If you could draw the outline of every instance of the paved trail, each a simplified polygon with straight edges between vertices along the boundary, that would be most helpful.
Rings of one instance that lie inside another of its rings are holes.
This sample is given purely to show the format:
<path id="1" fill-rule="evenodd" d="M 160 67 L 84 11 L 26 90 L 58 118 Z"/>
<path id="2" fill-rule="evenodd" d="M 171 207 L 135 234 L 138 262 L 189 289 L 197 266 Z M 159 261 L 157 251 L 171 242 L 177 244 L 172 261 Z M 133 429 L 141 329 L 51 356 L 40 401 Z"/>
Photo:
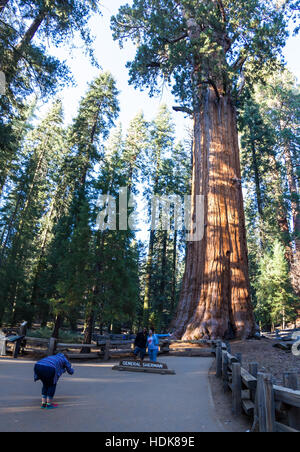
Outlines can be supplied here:
<path id="1" fill-rule="evenodd" d="M 74 363 L 75 376 L 64 375 L 59 382 L 56 397 L 59 408 L 51 411 L 40 410 L 40 398 L 41 382 L 33 383 L 33 362 L 21 360 L 0 359 L 0 432 L 48 432 L 52 431 L 63 432 L 211 432 L 223 431 L 216 419 L 208 381 L 208 373 L 212 360 L 208 358 L 165 357 L 160 360 L 166 362 L 169 368 L 176 370 L 176 376 L 112 371 L 113 363 Z"/>

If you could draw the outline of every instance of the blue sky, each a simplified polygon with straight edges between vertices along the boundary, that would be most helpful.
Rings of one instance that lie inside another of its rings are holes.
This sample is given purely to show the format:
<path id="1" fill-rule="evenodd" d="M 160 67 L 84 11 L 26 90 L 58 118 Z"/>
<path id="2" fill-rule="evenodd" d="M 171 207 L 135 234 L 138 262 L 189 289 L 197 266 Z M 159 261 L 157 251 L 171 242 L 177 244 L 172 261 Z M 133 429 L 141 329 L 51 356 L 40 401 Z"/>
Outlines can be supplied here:
<path id="1" fill-rule="evenodd" d="M 92 34 L 96 37 L 94 45 L 96 59 L 99 63 L 104 71 L 110 71 L 116 80 L 118 89 L 121 92 L 119 97 L 121 110 L 119 119 L 123 126 L 123 130 L 126 130 L 129 123 L 137 113 L 141 110 L 143 111 L 147 120 L 152 120 L 155 116 L 161 103 L 167 103 L 171 109 L 176 103 L 171 94 L 171 90 L 167 85 L 160 96 L 155 98 L 149 98 L 148 92 L 143 92 L 136 90 L 128 84 L 128 71 L 125 66 L 128 61 L 134 58 L 135 52 L 134 46 L 128 42 L 124 49 L 120 49 L 118 43 L 113 40 L 110 28 L 110 19 L 112 15 L 117 13 L 120 6 L 127 2 L 124 0 L 102 0 L 102 16 L 92 17 L 90 24 Z M 98 74 L 99 70 L 91 65 L 90 61 L 84 54 L 83 49 L 75 49 L 72 54 L 63 48 L 60 49 L 52 48 L 50 52 L 61 59 L 65 59 L 72 72 L 76 82 L 76 86 L 65 89 L 59 94 L 63 101 L 65 112 L 66 121 L 69 123 L 76 113 L 79 100 L 84 94 L 88 85 Z M 178 138 L 183 138 L 185 135 L 185 129 L 189 121 L 184 119 L 184 115 L 179 113 L 174 114 Z"/>
<path id="2" fill-rule="evenodd" d="M 119 119 L 123 126 L 123 132 L 127 129 L 129 123 L 139 111 L 143 110 L 146 120 L 152 120 L 156 115 L 162 102 L 168 105 L 170 109 L 176 104 L 169 87 L 165 86 L 161 96 L 154 98 L 149 98 L 148 93 L 136 90 L 128 84 L 128 71 L 125 66 L 128 61 L 133 59 L 135 54 L 135 47 L 129 42 L 125 45 L 124 49 L 120 49 L 118 43 L 113 41 L 110 26 L 110 19 L 112 15 L 116 14 L 119 8 L 127 0 L 102 0 L 102 16 L 98 15 L 92 18 L 90 25 L 92 33 L 96 36 L 94 45 L 96 58 L 104 71 L 110 71 L 116 80 L 120 94 L 119 98 L 121 110 Z M 76 82 L 76 86 L 67 88 L 59 93 L 64 105 L 66 122 L 70 123 L 77 111 L 79 101 L 86 91 L 88 84 L 98 75 L 99 70 L 93 67 L 81 48 L 75 49 L 72 53 L 64 48 L 54 48 L 50 51 L 61 59 L 66 61 L 72 72 Z M 300 79 L 300 60 L 298 56 L 299 38 L 291 37 L 284 51 L 288 68 Z M 183 114 L 173 112 L 177 139 L 184 139 L 186 135 L 186 129 L 191 123 Z M 147 237 L 148 228 L 141 219 L 139 225 L 142 229 L 137 237 L 142 240 Z M 41 111 L 42 115 L 45 109 L 46 105 Z"/>
<path id="3" fill-rule="evenodd" d="M 125 66 L 127 61 L 132 60 L 135 54 L 135 47 L 129 42 L 125 45 L 124 49 L 120 49 L 118 43 L 113 41 L 110 26 L 110 19 L 112 15 L 116 14 L 120 6 L 127 2 L 124 0 L 102 0 L 102 16 L 98 15 L 92 18 L 90 25 L 92 32 L 96 37 L 94 45 L 96 58 L 104 71 L 110 71 L 117 81 L 118 88 L 121 92 L 119 97 L 120 101 L 121 111 L 119 119 L 122 123 L 125 131 L 131 119 L 142 109 L 147 120 L 152 120 L 155 116 L 161 103 L 166 103 L 170 109 L 176 104 L 169 87 L 165 86 L 161 95 L 156 98 L 149 98 L 148 93 L 136 90 L 128 84 L 128 71 Z M 72 53 L 64 48 L 59 49 L 50 49 L 60 58 L 66 60 L 75 78 L 76 86 L 64 89 L 60 94 L 64 104 L 66 120 L 68 124 L 76 113 L 79 101 L 86 91 L 88 83 L 96 77 L 99 71 L 93 67 L 81 48 L 75 49 Z M 290 37 L 284 52 L 287 62 L 288 68 L 300 79 L 299 37 Z M 178 139 L 183 139 L 189 122 L 180 112 L 173 114 Z"/>

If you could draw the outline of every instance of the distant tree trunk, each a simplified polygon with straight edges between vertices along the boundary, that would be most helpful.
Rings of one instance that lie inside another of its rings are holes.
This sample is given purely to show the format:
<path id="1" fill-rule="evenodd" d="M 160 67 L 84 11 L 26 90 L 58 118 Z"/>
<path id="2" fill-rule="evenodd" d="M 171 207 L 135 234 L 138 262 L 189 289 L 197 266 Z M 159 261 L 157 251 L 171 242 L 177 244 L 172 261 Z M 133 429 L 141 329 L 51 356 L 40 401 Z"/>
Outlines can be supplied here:
<path id="1" fill-rule="evenodd" d="M 186 267 L 180 300 L 174 325 L 176 336 L 188 339 L 203 337 L 249 337 L 254 333 L 255 325 L 252 303 L 251 303 L 245 223 L 243 204 L 236 112 L 228 94 L 218 97 L 215 88 L 208 86 L 201 91 L 199 111 L 194 111 L 194 147 L 192 195 L 193 202 L 191 218 L 195 218 L 196 195 L 204 195 L 204 236 L 202 240 L 192 241 L 188 244 Z"/>
<path id="2" fill-rule="evenodd" d="M 285 159 L 287 171 L 289 189 L 291 198 L 291 205 L 293 221 L 293 232 L 295 248 L 292 254 L 291 265 L 291 278 L 293 287 L 296 293 L 300 296 L 300 215 L 299 196 L 296 179 L 294 172 L 293 165 L 290 148 L 288 145 L 285 145 L 284 150 Z"/>
<path id="3" fill-rule="evenodd" d="M 161 264 L 160 280 L 159 297 L 159 302 L 158 307 L 160 323 L 159 328 L 161 329 L 162 326 L 163 314 L 165 306 L 165 299 L 166 277 L 167 255 L 167 230 L 163 231 L 162 253 Z"/>
<path id="4" fill-rule="evenodd" d="M 263 205 L 262 200 L 261 181 L 260 174 L 258 166 L 256 150 L 255 142 L 254 144 L 253 140 L 251 144 L 252 150 L 252 154 L 253 166 L 255 181 L 255 189 L 256 193 L 257 207 L 259 215 L 259 221 L 260 225 L 259 228 L 260 240 L 261 248 L 263 248 L 264 244 L 264 228 L 263 226 L 264 220 Z"/>
<path id="5" fill-rule="evenodd" d="M 48 14 L 44 11 L 40 11 L 37 16 L 33 21 L 30 26 L 25 33 L 22 39 L 16 47 L 15 46 L 14 53 L 14 57 L 13 62 L 17 65 L 20 60 L 23 56 L 24 50 L 26 47 L 32 40 Z"/>
<path id="6" fill-rule="evenodd" d="M 94 331 L 96 316 L 97 307 L 99 307 L 99 303 L 97 303 L 97 299 L 100 293 L 100 286 L 101 282 L 99 278 L 100 278 L 102 267 L 102 257 L 104 246 L 104 242 L 105 236 L 104 231 L 102 234 L 98 233 L 97 239 L 97 243 L 96 245 L 98 249 L 97 253 L 98 255 L 98 261 L 95 266 L 96 283 L 92 290 L 93 294 L 92 295 L 93 298 L 90 303 L 87 307 L 87 311 L 84 332 L 84 344 L 91 344 L 92 340 L 92 336 Z M 90 353 L 90 348 L 82 348 L 81 353 Z"/>
<path id="7" fill-rule="evenodd" d="M 300 218 L 299 199 L 299 195 L 297 187 L 296 178 L 294 174 L 293 163 L 292 161 L 290 149 L 287 144 L 284 149 L 285 160 L 286 164 L 288 180 L 290 194 L 291 196 L 291 205 L 293 220 L 293 228 L 296 238 L 300 235 Z M 299 241 L 296 240 L 296 245 L 300 246 L 299 245 Z"/>
<path id="8" fill-rule="evenodd" d="M 285 205 L 282 184 L 282 177 L 280 172 L 280 168 L 274 156 L 272 156 L 271 160 L 273 164 L 274 170 L 275 183 L 274 196 L 277 206 L 277 222 L 279 229 L 281 233 L 281 237 L 285 247 L 285 256 L 291 267 L 292 264 L 292 257 L 293 257 L 291 236 L 286 206 Z"/>
<path id="9" fill-rule="evenodd" d="M 94 332 L 95 319 L 95 315 L 93 310 L 91 310 L 86 320 L 84 332 L 84 343 L 87 344 L 91 344 L 92 340 L 93 330 Z M 81 353 L 90 353 L 90 348 L 85 348 L 84 346 L 81 350 Z"/>
<path id="10" fill-rule="evenodd" d="M 146 269 L 145 285 L 144 296 L 143 320 L 144 327 L 148 327 L 149 322 L 150 304 L 150 293 L 151 289 L 152 269 L 153 254 L 154 246 L 155 234 L 154 230 L 151 230 L 150 235 L 149 248 Z"/>
<path id="11" fill-rule="evenodd" d="M 59 337 L 59 331 L 61 327 L 62 323 L 62 315 L 58 314 L 55 319 L 55 323 L 54 328 L 52 333 L 52 337 L 58 339 Z"/>
<path id="12" fill-rule="evenodd" d="M 178 233 L 176 229 L 174 232 L 173 247 L 173 254 L 172 273 L 172 286 L 171 305 L 171 314 L 172 318 L 175 310 L 176 298 L 176 283 L 177 277 L 176 279 L 177 273 L 177 237 Z"/>

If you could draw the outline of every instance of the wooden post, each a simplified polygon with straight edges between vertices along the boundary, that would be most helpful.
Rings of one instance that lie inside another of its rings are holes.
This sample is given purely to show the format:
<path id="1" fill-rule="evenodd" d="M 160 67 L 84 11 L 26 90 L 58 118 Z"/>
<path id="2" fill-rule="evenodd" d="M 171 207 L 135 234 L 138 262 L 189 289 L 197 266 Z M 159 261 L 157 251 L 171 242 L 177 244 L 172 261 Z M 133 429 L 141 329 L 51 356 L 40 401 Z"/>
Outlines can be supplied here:
<path id="1" fill-rule="evenodd" d="M 229 390 L 228 385 L 229 380 L 228 375 L 228 356 L 227 351 L 223 351 L 222 354 L 222 368 L 223 382 L 223 386 L 224 392 L 227 392 Z"/>
<path id="2" fill-rule="evenodd" d="M 272 376 L 269 374 L 258 373 L 257 396 L 258 411 L 259 429 L 260 432 L 276 432 L 275 419 L 275 408 L 274 393 L 272 381 Z"/>
<path id="3" fill-rule="evenodd" d="M 56 350 L 57 344 L 57 339 L 52 337 L 51 336 L 49 343 L 48 351 L 48 355 L 50 356 L 54 355 Z"/>
<path id="4" fill-rule="evenodd" d="M 295 369 L 295 371 L 285 372 L 283 375 L 283 381 L 284 386 L 290 389 L 295 390 L 299 390 L 300 385 L 299 384 L 298 373 Z M 289 426 L 297 430 L 300 430 L 300 408 L 290 406 L 288 410 L 288 416 Z"/>
<path id="5" fill-rule="evenodd" d="M 241 368 L 241 364 L 239 363 L 232 363 L 232 396 L 233 394 L 232 410 L 234 415 L 240 415 L 242 412 L 242 393 Z"/>
<path id="6" fill-rule="evenodd" d="M 221 344 L 218 344 L 216 350 L 216 377 L 221 378 L 222 374 L 222 351 Z"/>
<path id="7" fill-rule="evenodd" d="M 249 372 L 253 377 L 257 378 L 258 372 L 258 364 L 257 362 L 253 362 L 249 364 Z M 255 402 L 255 398 L 256 390 L 252 389 L 250 389 L 250 396 L 252 401 Z"/>
<path id="8" fill-rule="evenodd" d="M 19 339 L 15 341 L 13 351 L 13 358 L 16 359 L 17 359 L 18 355 L 20 351 L 21 345 L 21 339 Z"/>
<path id="9" fill-rule="evenodd" d="M 106 361 L 110 359 L 110 350 L 111 342 L 108 338 L 105 345 L 104 354 L 104 360 Z"/>
<path id="10" fill-rule="evenodd" d="M 242 353 L 236 353 L 234 356 L 237 358 L 238 362 L 242 365 Z"/>
<path id="11" fill-rule="evenodd" d="M 19 335 L 22 336 L 26 336 L 27 332 L 28 323 L 29 322 L 25 321 L 21 324 L 19 331 Z"/>

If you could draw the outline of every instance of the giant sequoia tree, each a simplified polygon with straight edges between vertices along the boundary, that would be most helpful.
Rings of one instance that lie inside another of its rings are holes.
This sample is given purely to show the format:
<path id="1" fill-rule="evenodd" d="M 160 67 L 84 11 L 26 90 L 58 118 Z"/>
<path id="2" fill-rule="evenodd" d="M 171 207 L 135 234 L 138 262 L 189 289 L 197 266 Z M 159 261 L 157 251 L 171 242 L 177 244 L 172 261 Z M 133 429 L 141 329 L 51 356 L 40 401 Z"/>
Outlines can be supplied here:
<path id="1" fill-rule="evenodd" d="M 193 115 L 194 125 L 192 204 L 191 225 L 196 213 L 196 195 L 203 195 L 205 200 L 204 213 L 204 238 L 200 241 L 193 241 L 188 244 L 186 267 L 181 296 L 174 326 L 177 335 L 186 338 L 209 336 L 213 338 L 231 336 L 247 337 L 254 333 L 255 324 L 250 296 L 247 251 L 235 103 L 245 84 L 251 84 L 253 78 L 263 76 L 266 69 L 270 71 L 277 66 L 278 57 L 287 37 L 287 23 L 293 7 L 293 1 L 274 2 L 266 0 L 243 0 L 236 2 L 224 0 L 134 0 L 133 6 L 126 5 L 121 7 L 117 16 L 111 19 L 114 36 L 121 44 L 128 39 L 133 40 L 137 47 L 136 58 L 128 64 L 132 83 L 137 87 L 148 87 L 152 95 L 158 90 L 159 80 L 173 85 L 173 92 L 182 104 L 175 108 Z"/>

